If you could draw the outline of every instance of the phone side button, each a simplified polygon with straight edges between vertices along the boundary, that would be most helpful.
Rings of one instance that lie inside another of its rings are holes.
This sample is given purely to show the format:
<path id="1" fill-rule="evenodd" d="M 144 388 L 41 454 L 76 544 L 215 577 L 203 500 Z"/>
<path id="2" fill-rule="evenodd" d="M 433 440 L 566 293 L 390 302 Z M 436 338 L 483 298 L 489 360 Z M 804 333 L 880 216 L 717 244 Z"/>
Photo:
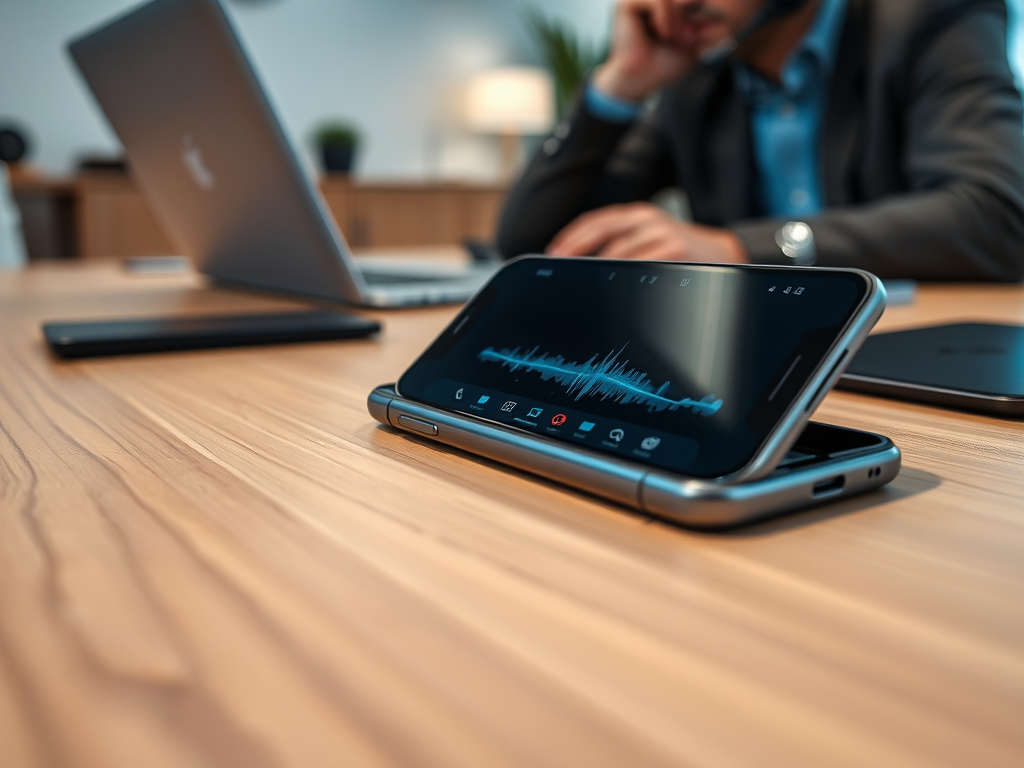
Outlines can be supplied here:
<path id="1" fill-rule="evenodd" d="M 400 415 L 398 418 L 399 425 L 413 431 L 431 436 L 438 436 L 438 431 L 437 426 L 428 422 L 419 419 L 404 415 Z"/>

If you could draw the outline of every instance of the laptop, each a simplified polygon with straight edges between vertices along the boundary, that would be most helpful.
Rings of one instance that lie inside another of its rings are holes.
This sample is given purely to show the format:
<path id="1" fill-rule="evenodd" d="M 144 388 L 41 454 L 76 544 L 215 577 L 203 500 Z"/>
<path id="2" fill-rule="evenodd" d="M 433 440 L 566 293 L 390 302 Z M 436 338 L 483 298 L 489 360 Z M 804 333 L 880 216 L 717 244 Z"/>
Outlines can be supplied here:
<path id="1" fill-rule="evenodd" d="M 494 267 L 425 265 L 407 269 L 357 264 L 317 188 L 307 178 L 249 62 L 219 0 L 154 0 L 69 43 L 69 51 L 126 150 L 136 179 L 168 233 L 199 270 L 220 283 L 365 306 L 392 307 L 465 301 L 483 284 Z"/>

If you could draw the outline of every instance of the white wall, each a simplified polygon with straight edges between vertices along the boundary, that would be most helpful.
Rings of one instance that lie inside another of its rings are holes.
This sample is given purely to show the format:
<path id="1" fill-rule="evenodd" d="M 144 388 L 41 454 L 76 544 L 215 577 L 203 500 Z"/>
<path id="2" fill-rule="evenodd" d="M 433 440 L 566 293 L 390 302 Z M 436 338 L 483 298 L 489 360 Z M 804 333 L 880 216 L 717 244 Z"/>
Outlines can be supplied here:
<path id="1" fill-rule="evenodd" d="M 237 0 L 229 5 L 238 30 L 287 130 L 304 143 L 313 127 L 324 118 L 338 116 L 354 119 L 368 139 L 357 168 L 364 178 L 493 177 L 497 172 L 498 154 L 495 140 L 468 134 L 458 122 L 457 99 L 467 78 L 480 69 L 505 64 L 539 64 L 539 57 L 522 21 L 526 9 L 541 6 L 548 15 L 571 21 L 592 42 L 605 37 L 614 0 Z M 31 161 L 51 174 L 69 172 L 83 153 L 116 154 L 119 146 L 64 51 L 66 40 L 136 4 L 133 0 L 0 0 L 0 122 L 15 121 L 27 129 L 35 149 Z"/>

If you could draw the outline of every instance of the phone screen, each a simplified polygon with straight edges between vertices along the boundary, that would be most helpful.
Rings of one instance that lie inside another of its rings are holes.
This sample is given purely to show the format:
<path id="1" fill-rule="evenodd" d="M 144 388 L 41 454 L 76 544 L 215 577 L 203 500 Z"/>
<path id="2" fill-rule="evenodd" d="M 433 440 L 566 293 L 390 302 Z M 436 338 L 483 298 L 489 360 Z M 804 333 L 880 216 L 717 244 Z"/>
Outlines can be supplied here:
<path id="1" fill-rule="evenodd" d="M 855 316 L 870 289 L 868 279 L 854 272 L 570 259 L 527 258 L 513 262 L 496 275 L 397 383 L 401 396 L 607 454 L 696 477 L 719 477 L 743 469 L 753 458 Z"/>

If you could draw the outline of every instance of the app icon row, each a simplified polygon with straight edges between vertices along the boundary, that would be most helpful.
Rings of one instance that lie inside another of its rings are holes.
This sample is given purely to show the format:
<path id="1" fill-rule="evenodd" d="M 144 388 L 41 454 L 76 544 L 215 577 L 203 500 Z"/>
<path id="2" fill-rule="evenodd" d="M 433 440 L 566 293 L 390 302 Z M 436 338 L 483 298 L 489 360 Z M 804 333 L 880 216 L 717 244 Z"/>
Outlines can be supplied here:
<path id="1" fill-rule="evenodd" d="M 640 448 L 645 451 L 653 451 L 661 444 L 661 438 L 653 436 L 648 436 L 641 441 Z M 622 442 L 626 435 L 625 430 L 618 428 L 612 428 L 608 434 L 607 439 L 617 444 Z M 518 401 L 506 400 L 500 407 L 500 412 L 512 415 L 520 405 Z M 584 420 L 575 428 L 578 433 L 591 433 L 597 425 L 594 421 Z M 555 427 L 561 427 L 569 421 L 565 413 L 555 413 L 550 419 L 550 424 Z M 525 418 L 534 419 L 539 419 L 546 409 L 542 407 L 534 406 L 529 408 Z M 476 401 L 476 406 L 483 406 L 492 400 L 489 395 L 481 395 Z M 464 388 L 459 388 L 455 394 L 456 400 L 462 400 L 464 396 Z"/>

